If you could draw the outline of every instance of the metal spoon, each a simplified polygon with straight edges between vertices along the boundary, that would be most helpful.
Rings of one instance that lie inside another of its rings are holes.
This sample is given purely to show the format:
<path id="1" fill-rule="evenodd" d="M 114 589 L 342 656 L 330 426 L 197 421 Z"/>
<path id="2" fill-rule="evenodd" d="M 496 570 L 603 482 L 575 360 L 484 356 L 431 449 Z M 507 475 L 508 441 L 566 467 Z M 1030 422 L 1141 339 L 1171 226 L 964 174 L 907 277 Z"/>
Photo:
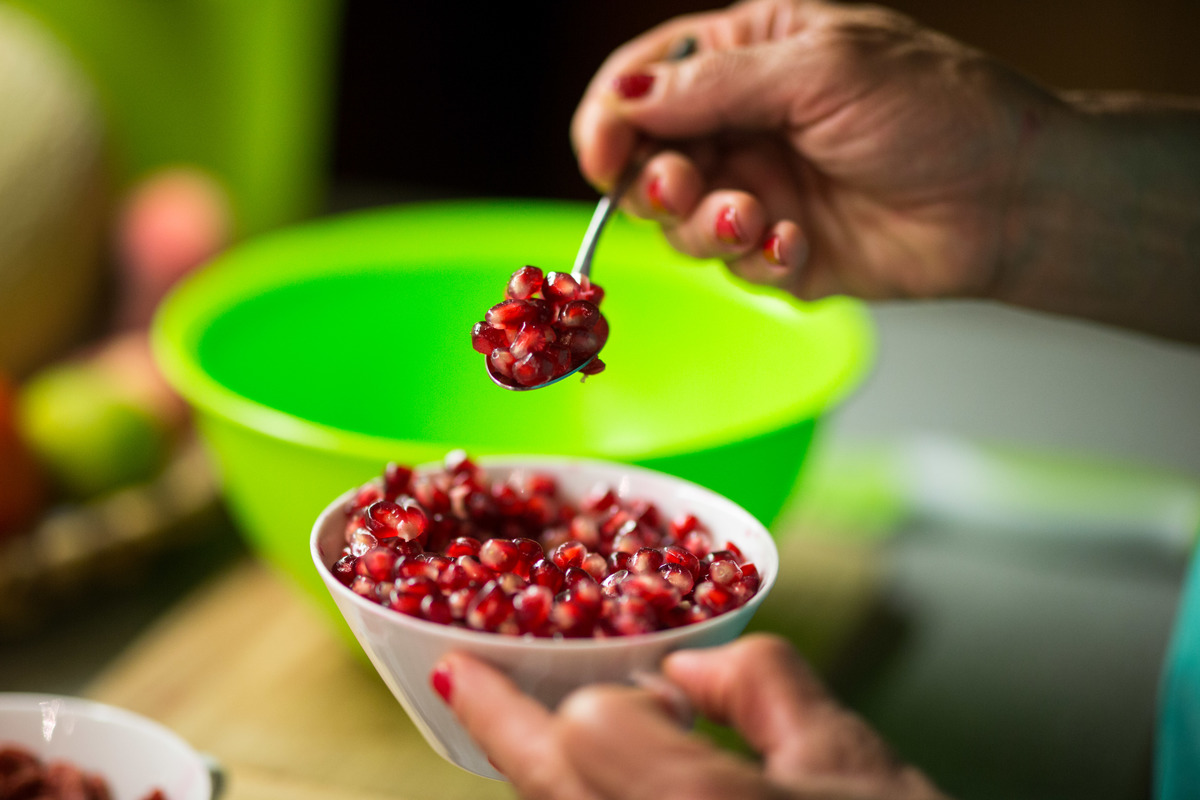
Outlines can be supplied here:
<path id="1" fill-rule="evenodd" d="M 571 272 L 576 281 L 582 283 L 582 279 L 590 276 L 592 259 L 602 230 L 618 206 L 621 198 L 625 192 L 632 184 L 640 171 L 641 163 L 634 163 L 624 172 L 610 191 L 598 202 L 582 241 Z M 499 386 L 512 391 L 524 391 L 545 388 L 575 374 L 596 359 L 597 353 L 566 373 L 537 385 L 525 386 L 508 382 L 494 371 L 489 359 L 484 359 L 488 374 L 492 381 Z"/>

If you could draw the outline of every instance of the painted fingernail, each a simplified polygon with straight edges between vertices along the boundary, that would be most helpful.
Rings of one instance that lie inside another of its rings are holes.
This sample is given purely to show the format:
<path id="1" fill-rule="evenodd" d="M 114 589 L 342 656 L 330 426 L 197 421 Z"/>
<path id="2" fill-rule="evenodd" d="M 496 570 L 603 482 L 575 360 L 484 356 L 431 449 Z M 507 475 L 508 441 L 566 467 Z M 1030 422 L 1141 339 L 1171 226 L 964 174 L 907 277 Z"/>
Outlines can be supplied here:
<path id="1" fill-rule="evenodd" d="M 771 264 L 777 266 L 783 266 L 784 264 L 782 249 L 782 238 L 777 234 L 772 234 L 766 238 L 763 244 L 762 250 L 764 258 Z"/>
<path id="2" fill-rule="evenodd" d="M 649 202 L 656 211 L 669 214 L 672 213 L 666 204 L 663 197 L 662 180 L 660 176 L 653 176 L 646 186 L 646 194 Z"/>
<path id="3" fill-rule="evenodd" d="M 726 244 L 739 244 L 742 240 L 742 235 L 738 221 L 736 207 L 729 205 L 721 209 L 717 216 L 715 226 L 715 232 L 717 239 Z"/>
<path id="4" fill-rule="evenodd" d="M 642 98 L 650 92 L 655 82 L 655 76 L 647 73 L 634 73 L 620 76 L 615 79 L 613 88 L 623 99 L 630 100 Z"/>
<path id="5" fill-rule="evenodd" d="M 687 58 L 694 54 L 698 48 L 698 40 L 693 36 L 686 36 L 673 43 L 666 55 L 666 61 L 679 61 Z"/>
<path id="6" fill-rule="evenodd" d="M 432 687 L 447 704 L 451 703 L 452 689 L 452 678 L 450 670 L 445 664 L 439 664 L 432 672 L 430 676 L 430 682 Z"/>

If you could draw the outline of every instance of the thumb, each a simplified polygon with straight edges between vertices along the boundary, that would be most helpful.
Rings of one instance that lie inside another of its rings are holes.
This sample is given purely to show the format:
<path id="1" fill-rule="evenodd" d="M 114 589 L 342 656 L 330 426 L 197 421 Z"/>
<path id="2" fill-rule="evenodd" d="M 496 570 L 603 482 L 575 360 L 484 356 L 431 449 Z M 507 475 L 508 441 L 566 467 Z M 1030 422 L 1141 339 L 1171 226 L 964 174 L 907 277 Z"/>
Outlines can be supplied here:
<path id="1" fill-rule="evenodd" d="M 884 742 L 857 717 L 836 704 L 797 653 L 781 638 L 759 634 L 745 637 L 729 645 L 715 649 L 677 651 L 663 662 L 663 672 L 687 694 L 700 712 L 716 721 L 729 723 L 745 737 L 748 743 L 765 757 L 769 775 L 778 779 L 838 775 L 892 776 L 899 765 Z"/>

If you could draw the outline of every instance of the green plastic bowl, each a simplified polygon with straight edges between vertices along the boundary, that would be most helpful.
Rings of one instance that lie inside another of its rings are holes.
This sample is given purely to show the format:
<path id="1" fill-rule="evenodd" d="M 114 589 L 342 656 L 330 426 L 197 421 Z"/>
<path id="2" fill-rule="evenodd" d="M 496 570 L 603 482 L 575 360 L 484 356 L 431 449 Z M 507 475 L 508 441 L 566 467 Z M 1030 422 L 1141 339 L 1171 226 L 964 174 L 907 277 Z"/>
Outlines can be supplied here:
<path id="1" fill-rule="evenodd" d="M 572 379 L 544 390 L 511 393 L 492 384 L 468 331 L 502 295 L 509 274 L 524 263 L 569 270 L 591 210 L 583 205 L 526 201 L 478 201 L 404 207 L 329 219 L 265 236 L 239 246 L 181 284 L 163 304 L 154 326 L 155 353 L 168 379 L 196 409 L 198 427 L 216 461 L 230 508 L 255 550 L 319 598 L 325 592 L 308 559 L 307 534 L 321 509 L 348 488 L 379 474 L 388 459 L 414 465 L 437 460 L 456 447 L 473 454 L 560 454 L 629 462 L 681 476 L 726 495 L 769 525 L 795 486 L 819 417 L 850 389 L 865 371 L 871 347 L 870 325 L 860 305 L 843 297 L 806 305 L 735 281 L 720 264 L 700 264 L 671 251 L 653 225 L 619 217 L 605 230 L 592 275 L 607 291 L 603 306 L 612 330 L 603 355 L 609 369 L 583 383 Z"/>

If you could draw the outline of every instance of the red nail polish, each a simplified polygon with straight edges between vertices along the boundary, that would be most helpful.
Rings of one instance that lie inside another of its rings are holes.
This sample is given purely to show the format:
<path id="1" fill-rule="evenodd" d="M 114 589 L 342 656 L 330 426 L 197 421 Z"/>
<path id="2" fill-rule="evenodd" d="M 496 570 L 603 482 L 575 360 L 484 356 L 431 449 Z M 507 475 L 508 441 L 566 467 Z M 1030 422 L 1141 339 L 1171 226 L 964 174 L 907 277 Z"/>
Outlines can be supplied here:
<path id="1" fill-rule="evenodd" d="M 647 185 L 646 190 L 647 199 L 653 208 L 657 211 L 664 213 L 671 213 L 664 201 L 662 191 L 662 179 L 658 176 L 654 176 Z"/>
<path id="2" fill-rule="evenodd" d="M 734 206 L 730 205 L 724 207 L 718 214 L 715 225 L 715 231 L 717 239 L 726 244 L 737 244 L 741 242 L 742 236 L 738 223 L 736 210 Z"/>
<path id="3" fill-rule="evenodd" d="M 452 677 L 449 668 L 443 664 L 439 664 L 431 673 L 430 680 L 432 687 L 444 701 L 449 704 L 451 700 L 452 690 Z"/>
<path id="4" fill-rule="evenodd" d="M 783 266 L 782 242 L 781 237 L 777 234 L 771 234 L 764 242 L 762 250 L 764 258 L 770 263 L 777 266 Z"/>
<path id="5" fill-rule="evenodd" d="M 644 73 L 634 73 L 620 76 L 614 80 L 614 90 L 623 98 L 627 100 L 639 99 L 649 93 L 653 86 L 655 79 L 655 75 Z"/>

